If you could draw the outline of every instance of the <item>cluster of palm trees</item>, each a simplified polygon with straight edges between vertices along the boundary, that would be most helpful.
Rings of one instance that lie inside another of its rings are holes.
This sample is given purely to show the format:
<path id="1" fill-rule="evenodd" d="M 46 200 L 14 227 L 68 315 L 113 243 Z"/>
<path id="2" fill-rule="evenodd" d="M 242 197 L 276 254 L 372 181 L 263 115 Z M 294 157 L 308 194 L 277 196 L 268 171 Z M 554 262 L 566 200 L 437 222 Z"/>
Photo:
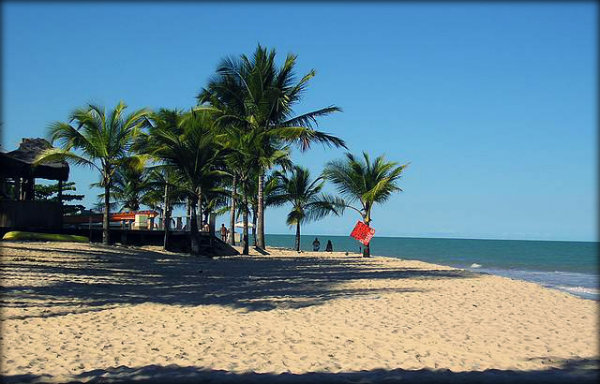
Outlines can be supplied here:
<path id="1" fill-rule="evenodd" d="M 396 183 L 405 166 L 386 161 L 380 156 L 373 163 L 365 153 L 361 161 L 348 153 L 346 160 L 328 163 L 322 175 L 311 181 L 309 171 L 291 163 L 290 154 L 293 146 L 305 152 L 314 143 L 346 148 L 344 140 L 316 129 L 318 118 L 340 111 L 335 105 L 295 116 L 292 109 L 300 100 L 316 71 L 312 70 L 297 80 L 295 72 L 296 56 L 289 54 L 281 67 L 275 63 L 275 52 L 259 45 L 251 57 L 245 55 L 223 59 L 213 76 L 197 97 L 197 105 L 186 111 L 165 109 L 154 111 L 142 109 L 126 114 L 126 106 L 122 101 L 109 113 L 102 107 L 91 105 L 74 111 L 67 122 L 56 122 L 50 126 L 50 139 L 59 145 L 38 157 L 38 162 L 65 160 L 97 169 L 101 177 L 97 186 L 104 188 L 103 243 L 109 243 L 109 218 L 111 206 L 117 203 L 123 208 L 137 210 L 142 205 L 162 208 L 165 233 L 165 249 L 168 245 L 170 216 L 174 205 L 186 204 L 190 215 L 191 251 L 195 254 L 199 253 L 198 223 L 202 216 L 229 211 L 231 234 L 238 217 L 242 215 L 243 227 L 241 242 L 243 255 L 249 252 L 249 217 L 252 212 L 255 247 L 265 249 L 265 208 L 269 205 L 292 204 L 292 209 L 287 218 L 287 224 L 296 226 L 296 249 L 299 250 L 300 225 L 306 221 L 318 219 L 330 213 L 340 214 L 347 208 L 358 210 L 366 224 L 370 223 L 372 205 L 388 198 L 392 192 L 399 190 Z M 335 184 L 344 199 L 321 193 L 326 178 Z M 350 205 L 355 199 L 362 204 L 357 208 Z M 233 245 L 236 239 L 232 235 L 230 240 Z"/>

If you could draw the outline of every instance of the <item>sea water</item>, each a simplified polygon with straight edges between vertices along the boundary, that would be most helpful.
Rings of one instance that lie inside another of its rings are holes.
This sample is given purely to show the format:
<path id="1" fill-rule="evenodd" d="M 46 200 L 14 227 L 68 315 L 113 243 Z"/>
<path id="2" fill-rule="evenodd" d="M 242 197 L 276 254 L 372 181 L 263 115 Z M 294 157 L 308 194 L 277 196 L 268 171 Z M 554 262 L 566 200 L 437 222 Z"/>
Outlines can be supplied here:
<path id="1" fill-rule="evenodd" d="M 370 243 L 372 255 L 417 260 L 512 278 L 533 282 L 547 287 L 561 290 L 586 299 L 600 300 L 598 242 L 535 241 L 420 238 L 374 237 Z M 328 240 L 332 240 L 334 251 L 347 251 L 351 253 L 358 253 L 361 244 L 352 238 L 343 236 L 325 236 L 303 235 L 301 241 L 301 250 L 312 250 L 312 243 L 317 236 L 321 244 L 320 249 L 324 250 Z M 267 245 L 276 247 L 293 248 L 295 239 L 294 235 L 274 235 L 266 234 Z"/>

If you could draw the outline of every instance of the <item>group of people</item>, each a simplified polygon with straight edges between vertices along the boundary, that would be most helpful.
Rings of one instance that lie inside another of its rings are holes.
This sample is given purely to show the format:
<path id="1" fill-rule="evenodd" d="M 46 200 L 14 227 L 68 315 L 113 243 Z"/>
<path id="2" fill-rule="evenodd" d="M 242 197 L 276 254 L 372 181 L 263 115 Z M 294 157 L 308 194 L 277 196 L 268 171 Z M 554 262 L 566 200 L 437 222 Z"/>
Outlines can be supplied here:
<path id="1" fill-rule="evenodd" d="M 320 247 L 320 242 L 317 237 L 315 239 L 312 244 L 313 244 L 313 251 L 319 251 Z M 331 240 L 328 240 L 325 250 L 327 252 L 333 252 L 333 246 Z"/>
<path id="2" fill-rule="evenodd" d="M 226 241 L 229 231 L 225 226 L 226 225 L 222 224 L 220 230 L 221 240 Z M 315 239 L 312 244 L 313 244 L 313 251 L 319 251 L 320 247 L 320 242 L 317 237 Z M 325 251 L 328 252 L 333 252 L 333 246 L 331 240 L 328 240 L 326 246 Z"/>

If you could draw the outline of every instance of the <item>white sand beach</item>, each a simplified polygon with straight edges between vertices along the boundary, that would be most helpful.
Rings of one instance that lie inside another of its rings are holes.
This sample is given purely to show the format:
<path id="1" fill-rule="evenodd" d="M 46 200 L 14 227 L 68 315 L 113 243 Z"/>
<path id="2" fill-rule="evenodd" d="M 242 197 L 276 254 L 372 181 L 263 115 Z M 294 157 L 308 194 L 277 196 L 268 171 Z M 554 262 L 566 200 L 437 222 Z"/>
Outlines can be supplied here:
<path id="1" fill-rule="evenodd" d="M 460 381 L 480 378 L 479 373 L 488 372 L 488 377 L 565 379 L 572 376 L 590 380 L 597 374 L 598 344 L 598 302 L 583 299 L 531 283 L 420 262 L 378 257 L 366 259 L 353 255 L 268 250 L 269 254 L 209 259 L 145 249 L 66 243 L 0 242 L 1 260 L 2 318 L 1 376 L 5 382 L 120 380 L 170 379 L 179 382 L 207 379 L 244 382 L 256 380 L 366 382 L 434 377 Z M 519 372 L 536 373 L 529 376 L 518 376 Z"/>

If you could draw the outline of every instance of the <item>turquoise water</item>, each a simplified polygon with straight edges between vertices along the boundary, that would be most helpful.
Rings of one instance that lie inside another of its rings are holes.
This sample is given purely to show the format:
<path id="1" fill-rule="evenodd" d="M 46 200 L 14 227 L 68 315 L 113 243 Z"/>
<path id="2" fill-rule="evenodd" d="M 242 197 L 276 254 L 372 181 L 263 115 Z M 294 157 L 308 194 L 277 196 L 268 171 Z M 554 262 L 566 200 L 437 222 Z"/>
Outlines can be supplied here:
<path id="1" fill-rule="evenodd" d="M 439 239 L 429 238 L 413 238 L 375 237 L 371 242 L 371 253 L 375 255 L 418 260 L 534 282 L 548 287 L 562 290 L 581 297 L 596 300 L 600 299 L 598 246 L 597 242 L 532 241 L 512 240 Z M 325 248 L 327 240 L 331 240 L 335 251 L 359 252 L 360 243 L 350 237 L 340 236 L 317 236 L 321 243 L 321 251 Z M 266 235 L 267 245 L 279 247 L 292 248 L 294 244 L 294 235 Z M 311 250 L 315 236 L 301 236 L 301 250 Z"/>

